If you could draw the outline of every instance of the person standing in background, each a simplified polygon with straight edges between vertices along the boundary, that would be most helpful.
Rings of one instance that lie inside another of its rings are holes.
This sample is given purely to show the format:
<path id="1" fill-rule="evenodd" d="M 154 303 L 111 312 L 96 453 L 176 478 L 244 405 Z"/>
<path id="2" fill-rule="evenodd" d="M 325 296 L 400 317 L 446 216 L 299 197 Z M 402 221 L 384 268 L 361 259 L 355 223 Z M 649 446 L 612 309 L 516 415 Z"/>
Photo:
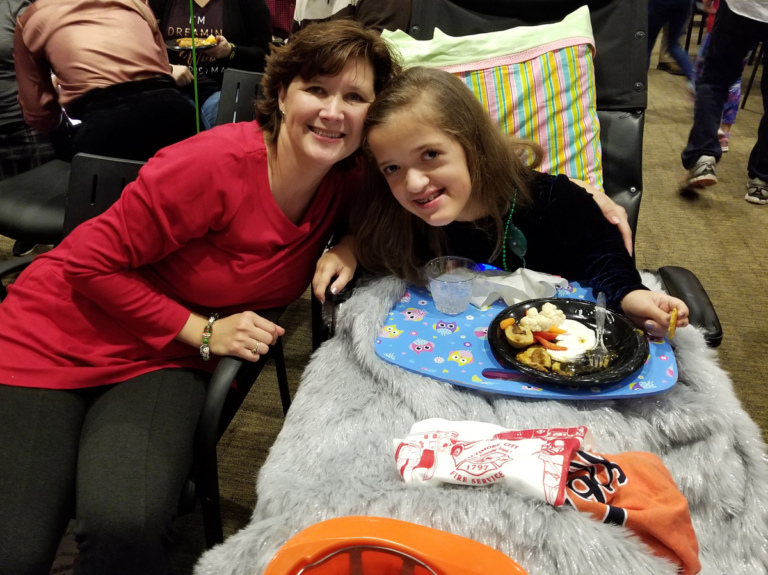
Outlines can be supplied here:
<path id="1" fill-rule="evenodd" d="M 715 167 L 723 153 L 718 137 L 718 130 L 729 88 L 742 73 L 744 59 L 758 42 L 768 43 L 768 0 L 721 0 L 710 36 L 709 45 L 704 60 L 704 68 L 696 87 L 694 118 L 687 145 L 681 155 L 683 165 L 688 171 L 681 187 L 685 189 L 707 187 L 717 183 Z M 761 83 L 764 111 L 758 129 L 757 140 L 748 160 L 748 180 L 745 201 L 760 205 L 768 205 L 768 112 L 768 75 L 763 73 Z M 768 51 L 764 51 L 763 64 L 768 60 Z M 704 7 L 709 8 L 712 0 L 707 0 Z"/>
<path id="2" fill-rule="evenodd" d="M 655 67 L 659 70 L 664 71 L 676 76 L 684 75 L 684 73 L 674 60 L 674 59 L 669 53 L 666 48 L 668 42 L 667 38 L 669 25 L 665 23 L 660 34 L 660 46 L 657 66 Z"/>
<path id="3" fill-rule="evenodd" d="M 230 67 L 253 72 L 263 72 L 265 60 L 272 37 L 270 13 L 265 0 L 194 0 L 194 25 L 196 38 L 216 37 L 216 46 L 205 50 L 196 49 L 198 73 L 198 100 L 203 128 L 208 130 L 216 124 L 224 70 Z M 190 18 L 190 3 L 186 0 L 149 0 L 151 8 L 160 22 L 163 38 L 171 41 L 191 37 Z M 170 60 L 173 67 L 192 70 L 192 50 L 170 52 Z M 194 88 L 189 84 L 183 91 L 194 103 Z"/>
<path id="4" fill-rule="evenodd" d="M 690 18 L 691 6 L 690 0 L 649 0 L 648 5 L 648 65 L 650 66 L 651 53 L 657 38 L 664 24 L 668 24 L 667 43 L 661 48 L 667 50 L 674 59 L 688 80 L 689 87 L 692 91 L 692 82 L 693 70 L 690 58 L 680 45 L 679 39 Z"/>
<path id="5" fill-rule="evenodd" d="M 15 29 L 13 54 L 21 106 L 26 123 L 42 132 L 56 131 L 64 119 L 62 106 L 69 117 L 82 120 L 72 139 L 73 153 L 84 152 L 136 160 L 146 160 L 161 148 L 194 134 L 194 109 L 176 87 L 176 82 L 184 83 L 184 76 L 173 78 L 162 36 L 149 7 L 141 0 L 113 0 L 108 3 L 95 3 L 91 0 L 36 0 L 19 18 Z M 51 72 L 56 76 L 58 87 L 53 86 Z"/>
<path id="6" fill-rule="evenodd" d="M 18 89 L 13 60 L 13 41 L 16 20 L 20 13 L 30 5 L 30 0 L 0 0 L 0 180 L 10 177 L 31 169 L 55 158 L 54 149 L 48 137 L 35 130 L 25 123 L 21 108 L 18 102 Z"/>
<path id="7" fill-rule="evenodd" d="M 718 130 L 718 137 L 723 154 L 729 151 L 729 142 L 731 130 L 736 118 L 738 112 L 741 96 L 741 75 L 735 82 L 730 86 L 728 96 L 724 106 L 721 124 Z M 714 0 L 707 15 L 706 25 L 707 29 L 707 33 L 694 62 L 694 87 L 703 70 L 704 58 L 709 45 L 709 39 L 714 21 L 715 14 L 719 5 L 719 0 Z M 746 67 L 746 57 L 741 68 Z"/>

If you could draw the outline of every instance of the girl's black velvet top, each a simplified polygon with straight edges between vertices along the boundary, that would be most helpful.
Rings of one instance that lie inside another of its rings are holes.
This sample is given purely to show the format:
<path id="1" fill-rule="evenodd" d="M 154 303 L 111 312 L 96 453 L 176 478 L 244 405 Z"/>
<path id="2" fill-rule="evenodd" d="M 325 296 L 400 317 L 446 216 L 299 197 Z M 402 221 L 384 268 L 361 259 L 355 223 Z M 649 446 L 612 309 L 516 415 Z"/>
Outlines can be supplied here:
<path id="1" fill-rule="evenodd" d="M 532 191 L 533 203 L 522 208 L 518 202 L 511 222 L 524 233 L 528 243 L 524 266 L 532 270 L 561 276 L 569 280 L 587 283 L 596 291 L 605 291 L 608 306 L 618 310 L 621 299 L 632 290 L 645 289 L 631 257 L 627 252 L 617 227 L 606 220 L 592 196 L 565 176 L 555 176 L 540 174 L 535 181 Z M 495 229 L 492 223 L 487 219 L 474 222 L 455 222 L 445 227 L 449 254 L 467 257 L 479 263 L 489 263 L 503 270 L 502 253 L 494 261 L 488 261 L 495 248 Z M 508 272 L 523 267 L 523 261 L 507 248 L 506 259 Z"/>

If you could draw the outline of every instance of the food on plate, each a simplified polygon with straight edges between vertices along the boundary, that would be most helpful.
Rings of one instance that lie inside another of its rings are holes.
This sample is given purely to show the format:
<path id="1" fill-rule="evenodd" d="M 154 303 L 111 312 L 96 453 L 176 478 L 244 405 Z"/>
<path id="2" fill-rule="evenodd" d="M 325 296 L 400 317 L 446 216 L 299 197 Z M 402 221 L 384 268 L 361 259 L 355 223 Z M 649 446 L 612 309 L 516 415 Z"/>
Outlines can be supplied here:
<path id="1" fill-rule="evenodd" d="M 560 326 L 566 333 L 557 335 L 556 342 L 561 349 L 555 350 L 550 348 L 547 351 L 554 361 L 563 362 L 571 361 L 587 352 L 595 347 L 596 343 L 596 336 L 595 331 L 584 324 L 578 321 L 567 319 Z"/>
<path id="2" fill-rule="evenodd" d="M 509 326 L 511 326 L 516 323 L 514 322 L 516 321 L 514 317 L 510 317 L 505 319 L 500 322 L 500 327 L 502 330 L 506 330 Z"/>
<path id="3" fill-rule="evenodd" d="M 566 319 L 564 312 L 548 301 L 542 306 L 540 311 L 533 307 L 526 310 L 525 316 L 516 322 L 510 322 L 508 317 L 500 323 L 500 328 L 505 322 L 513 324 L 503 329 L 506 339 L 512 347 L 522 350 L 515 355 L 518 361 L 539 371 L 555 373 L 566 376 L 572 376 L 581 373 L 596 371 L 590 364 L 588 354 L 596 346 L 596 335 L 594 330 L 583 323 L 574 319 Z M 600 369 L 608 366 L 609 359 Z"/>
<path id="4" fill-rule="evenodd" d="M 512 324 L 504 330 L 505 336 L 510 345 L 519 349 L 523 349 L 535 343 L 534 336 L 530 329 L 522 327 L 518 324 Z"/>
<path id="5" fill-rule="evenodd" d="M 676 322 L 678 317 L 678 312 L 677 308 L 673 308 L 671 314 L 670 321 L 668 329 L 668 335 L 670 339 L 674 338 L 676 326 Z"/>
<path id="6" fill-rule="evenodd" d="M 210 46 L 217 44 L 216 37 L 210 34 L 207 38 L 195 38 L 195 47 Z M 186 48 L 192 47 L 192 38 L 180 38 L 175 41 L 179 47 Z"/>
<path id="7" fill-rule="evenodd" d="M 537 345 L 533 345 L 516 355 L 518 361 L 530 367 L 539 371 L 548 372 L 552 365 L 552 361 L 550 356 L 546 350 L 541 346 Z"/>
<path id="8" fill-rule="evenodd" d="M 565 319 L 565 315 L 562 310 L 558 309 L 554 304 L 547 302 L 542 306 L 541 313 L 534 307 L 528 309 L 525 316 L 520 321 L 521 326 L 529 328 L 533 332 L 546 332 L 552 327 L 559 327 Z"/>

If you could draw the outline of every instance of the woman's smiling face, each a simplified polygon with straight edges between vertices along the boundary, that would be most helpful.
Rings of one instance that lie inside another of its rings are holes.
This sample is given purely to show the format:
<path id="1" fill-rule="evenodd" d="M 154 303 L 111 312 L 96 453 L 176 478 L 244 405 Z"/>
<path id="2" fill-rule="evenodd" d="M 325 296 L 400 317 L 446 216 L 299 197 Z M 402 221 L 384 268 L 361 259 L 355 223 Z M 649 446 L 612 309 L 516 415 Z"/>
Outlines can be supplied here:
<path id="1" fill-rule="evenodd" d="M 455 139 L 424 119 L 424 115 L 418 113 L 418 108 L 411 110 L 396 112 L 387 121 L 372 128 L 367 136 L 367 143 L 396 200 L 407 210 L 433 226 L 443 226 L 455 221 L 470 221 L 479 216 L 470 200 L 472 188 L 465 152 L 462 147 Z"/>
<path id="2" fill-rule="evenodd" d="M 298 163 L 314 163 L 329 167 L 354 153 L 361 144 L 363 123 L 369 106 L 374 98 L 374 72 L 369 62 L 361 58 L 351 58 L 336 76 L 316 76 L 308 81 L 297 76 L 286 89 L 281 88 L 278 97 L 280 109 L 284 113 L 278 140 L 279 145 L 292 150 Z"/>

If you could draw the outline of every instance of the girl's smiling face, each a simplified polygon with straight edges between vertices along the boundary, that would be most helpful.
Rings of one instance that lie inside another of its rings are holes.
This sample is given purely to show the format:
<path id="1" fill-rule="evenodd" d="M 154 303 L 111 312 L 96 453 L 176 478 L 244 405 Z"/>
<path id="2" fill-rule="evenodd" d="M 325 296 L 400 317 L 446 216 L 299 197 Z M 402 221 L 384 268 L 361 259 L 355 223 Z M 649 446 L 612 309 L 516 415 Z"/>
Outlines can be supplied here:
<path id="1" fill-rule="evenodd" d="M 452 137 L 424 118 L 424 114 L 419 114 L 418 105 L 415 109 L 396 112 L 387 121 L 372 128 L 367 135 L 367 143 L 379 169 L 385 178 L 396 200 L 407 210 L 422 219 L 431 226 L 443 226 L 455 221 L 471 221 L 483 215 L 471 201 L 472 186 L 465 153 L 461 145 Z"/>
<path id="2" fill-rule="evenodd" d="M 364 119 L 368 109 L 375 96 L 373 68 L 367 60 L 360 58 L 351 58 L 339 74 L 332 76 L 319 75 L 307 81 L 297 76 L 286 89 L 281 88 L 278 95 L 279 107 L 284 114 L 278 141 L 292 150 L 298 161 L 330 166 L 352 154 L 360 146 Z"/>

